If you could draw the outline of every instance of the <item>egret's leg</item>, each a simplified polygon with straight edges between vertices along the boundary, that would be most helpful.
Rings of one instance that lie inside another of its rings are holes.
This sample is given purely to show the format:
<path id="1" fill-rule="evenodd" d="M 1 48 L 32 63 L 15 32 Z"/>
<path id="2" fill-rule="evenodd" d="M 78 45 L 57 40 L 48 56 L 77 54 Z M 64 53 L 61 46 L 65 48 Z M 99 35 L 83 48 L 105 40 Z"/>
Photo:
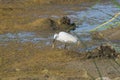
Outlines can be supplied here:
<path id="1" fill-rule="evenodd" d="M 53 43 L 52 46 L 53 49 L 55 47 L 55 43 Z"/>
<path id="2" fill-rule="evenodd" d="M 56 47 L 55 46 L 55 38 L 52 42 L 52 48 Z"/>
<path id="3" fill-rule="evenodd" d="M 65 43 L 64 48 L 65 50 L 67 46 L 67 43 Z"/>

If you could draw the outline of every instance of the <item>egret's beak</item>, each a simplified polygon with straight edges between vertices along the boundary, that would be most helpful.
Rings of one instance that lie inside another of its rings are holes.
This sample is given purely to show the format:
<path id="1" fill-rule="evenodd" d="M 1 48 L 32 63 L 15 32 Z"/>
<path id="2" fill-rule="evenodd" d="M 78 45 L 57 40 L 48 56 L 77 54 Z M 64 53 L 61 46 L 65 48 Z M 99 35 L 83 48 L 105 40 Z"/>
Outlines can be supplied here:
<path id="1" fill-rule="evenodd" d="M 55 46 L 55 41 L 57 40 L 53 39 L 52 44 L 52 48 L 56 47 Z"/>

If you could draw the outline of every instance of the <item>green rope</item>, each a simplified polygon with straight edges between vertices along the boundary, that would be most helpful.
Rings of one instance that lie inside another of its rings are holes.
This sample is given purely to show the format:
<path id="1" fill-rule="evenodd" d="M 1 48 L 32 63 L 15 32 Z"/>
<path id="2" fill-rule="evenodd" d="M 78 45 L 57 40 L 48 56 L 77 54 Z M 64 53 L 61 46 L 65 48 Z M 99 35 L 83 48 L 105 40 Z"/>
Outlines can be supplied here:
<path id="1" fill-rule="evenodd" d="M 95 31 L 99 28 L 100 28 L 105 25 L 111 22 L 115 19 L 120 15 L 120 11 L 119 13 L 117 13 L 114 17 L 100 25 L 91 30 L 91 32 Z"/>

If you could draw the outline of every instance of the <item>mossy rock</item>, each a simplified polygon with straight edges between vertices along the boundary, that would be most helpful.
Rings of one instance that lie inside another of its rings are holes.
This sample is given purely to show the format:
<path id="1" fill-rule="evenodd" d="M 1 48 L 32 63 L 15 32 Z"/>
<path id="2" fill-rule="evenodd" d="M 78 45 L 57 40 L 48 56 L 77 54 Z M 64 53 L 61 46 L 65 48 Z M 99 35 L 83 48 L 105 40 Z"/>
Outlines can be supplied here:
<path id="1" fill-rule="evenodd" d="M 66 16 L 63 17 L 57 20 L 58 28 L 61 30 L 68 32 L 71 30 L 74 30 L 76 28 L 76 24 L 72 22 L 70 18 Z"/>
<path id="2" fill-rule="evenodd" d="M 49 18 L 44 18 L 38 19 L 34 21 L 23 26 L 23 30 L 26 30 L 24 29 L 28 30 L 32 31 L 30 30 L 36 31 L 40 31 L 47 32 L 45 31 L 50 32 L 64 31 L 69 32 L 70 30 L 74 30 L 76 26 L 74 23 L 69 23 L 72 21 L 70 19 L 66 17 L 65 20 L 63 17 L 57 20 L 53 20 Z"/>
<path id="3" fill-rule="evenodd" d="M 51 32 L 57 30 L 56 22 L 53 20 L 49 18 L 41 18 L 39 19 L 38 19 L 34 21 L 27 24 L 21 25 L 19 25 L 15 26 L 16 31 L 17 30 L 24 31 L 36 31 L 43 32 L 41 31 L 46 32 Z"/>

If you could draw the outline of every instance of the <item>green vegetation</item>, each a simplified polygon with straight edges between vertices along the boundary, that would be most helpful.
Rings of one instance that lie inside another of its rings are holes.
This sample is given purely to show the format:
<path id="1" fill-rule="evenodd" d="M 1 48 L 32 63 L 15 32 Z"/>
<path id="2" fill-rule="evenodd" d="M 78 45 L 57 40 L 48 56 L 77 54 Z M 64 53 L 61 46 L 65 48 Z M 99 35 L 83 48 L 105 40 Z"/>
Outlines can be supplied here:
<path id="1" fill-rule="evenodd" d="M 117 0 L 111 0 L 119 9 L 120 7 L 120 3 L 117 2 Z"/>

